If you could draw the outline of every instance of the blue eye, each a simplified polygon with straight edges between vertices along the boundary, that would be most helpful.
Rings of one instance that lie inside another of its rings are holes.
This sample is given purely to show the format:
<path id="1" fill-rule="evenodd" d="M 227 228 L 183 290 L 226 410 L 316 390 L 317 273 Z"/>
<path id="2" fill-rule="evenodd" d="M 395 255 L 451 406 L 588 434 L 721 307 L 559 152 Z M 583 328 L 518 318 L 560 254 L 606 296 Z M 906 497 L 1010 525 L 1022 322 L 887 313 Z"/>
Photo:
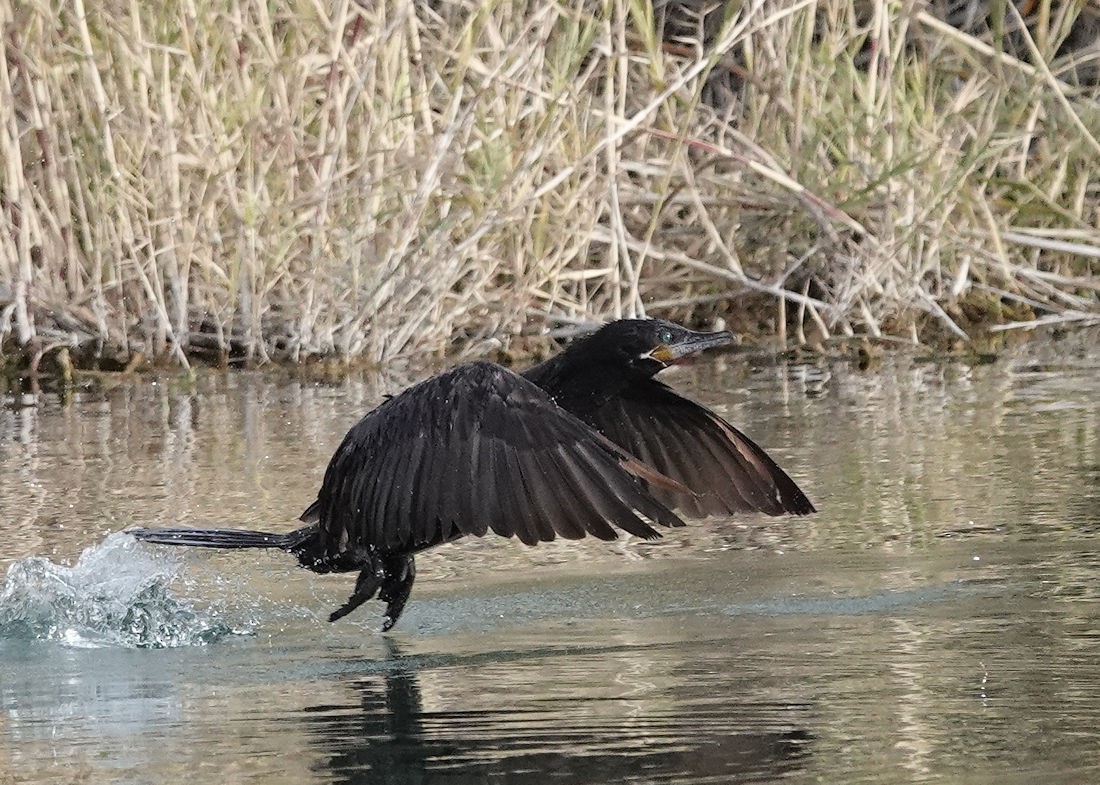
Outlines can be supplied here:
<path id="1" fill-rule="evenodd" d="M 673 338 L 671 331 L 667 329 L 663 329 L 659 332 L 658 337 L 659 341 L 664 344 L 669 344 L 672 342 Z"/>

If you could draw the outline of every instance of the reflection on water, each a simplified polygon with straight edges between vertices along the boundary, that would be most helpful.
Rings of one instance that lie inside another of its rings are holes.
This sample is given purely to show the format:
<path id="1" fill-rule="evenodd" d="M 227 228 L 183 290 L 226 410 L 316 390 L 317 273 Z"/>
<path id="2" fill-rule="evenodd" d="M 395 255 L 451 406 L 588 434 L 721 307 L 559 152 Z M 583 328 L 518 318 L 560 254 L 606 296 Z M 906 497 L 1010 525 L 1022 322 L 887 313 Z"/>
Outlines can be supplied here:
<path id="1" fill-rule="evenodd" d="M 470 540 L 422 556 L 414 599 L 394 635 L 380 637 L 374 603 L 336 625 L 323 620 L 350 590 L 349 576 L 317 576 L 295 568 L 285 553 L 170 552 L 111 534 L 133 525 L 226 525 L 283 530 L 312 499 L 330 452 L 356 417 L 409 380 L 368 377 L 327 385 L 253 374 L 209 375 L 189 386 L 171 378 L 115 380 L 62 399 L 47 394 L 0 399 L 0 572 L 9 572 L 0 601 L 0 782 L 149 782 L 613 783 L 844 782 L 1076 783 L 1100 779 L 1100 633 L 1096 624 L 1100 581 L 1100 335 L 1080 332 L 1061 342 L 1036 342 L 987 365 L 892 358 L 868 374 L 841 363 L 787 366 L 730 357 L 678 370 L 672 381 L 718 409 L 769 448 L 822 510 L 810 519 L 703 520 L 654 542 L 558 543 L 531 550 L 503 540 Z"/>
<path id="2" fill-rule="evenodd" d="M 667 662 L 669 646 L 574 647 L 455 658 L 441 668 L 401 654 L 393 642 L 383 673 L 344 679 L 345 701 L 303 708 L 309 738 L 324 751 L 317 765 L 333 775 L 332 781 L 351 783 L 419 783 L 438 779 L 454 782 L 528 782 L 533 773 L 543 773 L 556 781 L 639 782 L 664 781 L 690 771 L 694 782 L 721 782 L 768 779 L 793 769 L 808 751 L 809 733 L 801 726 L 810 707 L 732 700 L 722 695 L 703 701 L 693 694 L 681 695 L 674 674 L 663 676 L 661 686 L 634 680 L 627 667 L 622 684 L 610 689 L 590 676 L 567 692 L 560 686 L 577 680 L 578 673 L 605 673 L 607 660 L 644 656 L 648 661 Z M 459 709 L 425 709 L 421 681 L 435 693 L 453 688 L 449 681 L 481 682 L 485 691 L 471 704 Z M 535 676 L 534 681 L 554 683 L 561 694 L 531 695 L 527 683 L 510 683 L 518 675 Z"/>

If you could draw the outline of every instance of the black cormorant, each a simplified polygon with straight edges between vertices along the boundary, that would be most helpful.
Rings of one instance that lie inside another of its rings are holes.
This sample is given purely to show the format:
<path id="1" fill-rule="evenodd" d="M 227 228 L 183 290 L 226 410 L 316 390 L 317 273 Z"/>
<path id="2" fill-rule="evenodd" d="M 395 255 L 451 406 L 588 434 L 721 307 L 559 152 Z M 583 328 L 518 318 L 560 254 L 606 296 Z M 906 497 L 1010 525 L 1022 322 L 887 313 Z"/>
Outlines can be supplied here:
<path id="1" fill-rule="evenodd" d="M 334 622 L 376 595 L 387 604 L 382 630 L 392 628 L 407 602 L 415 578 L 414 553 L 466 535 L 482 536 L 491 531 L 532 545 L 558 537 L 615 539 L 619 529 L 647 539 L 661 536 L 651 525 L 684 526 L 674 508 L 690 516 L 756 511 L 771 515 L 812 513 L 815 508 L 790 477 L 756 444 L 712 411 L 686 399 L 652 377 L 661 370 L 701 350 L 730 343 L 729 332 L 700 333 L 661 319 L 618 320 L 573 343 L 558 355 L 519 374 L 489 362 L 467 362 L 430 378 L 383 402 L 351 428 L 330 461 L 316 500 L 300 516 L 306 527 L 282 534 L 226 529 L 133 529 L 131 535 L 155 543 L 225 548 L 280 548 L 297 556 L 301 565 L 318 573 L 360 571 L 351 598 L 328 617 Z"/>

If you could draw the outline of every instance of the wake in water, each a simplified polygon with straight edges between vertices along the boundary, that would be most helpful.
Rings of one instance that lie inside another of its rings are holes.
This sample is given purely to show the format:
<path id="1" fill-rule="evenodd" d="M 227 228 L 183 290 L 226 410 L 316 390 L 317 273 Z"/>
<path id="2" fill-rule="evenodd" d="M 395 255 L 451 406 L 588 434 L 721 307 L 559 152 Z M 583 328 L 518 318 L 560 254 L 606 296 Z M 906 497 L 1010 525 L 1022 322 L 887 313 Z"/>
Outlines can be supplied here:
<path id="1" fill-rule="evenodd" d="M 27 557 L 11 565 L 0 593 L 0 638 L 15 638 L 51 640 L 78 647 L 112 646 L 154 648 L 203 645 L 238 632 L 223 622 L 172 597 L 167 589 L 179 570 L 179 560 L 164 554 L 154 554 L 140 547 L 132 536 L 120 533 L 110 534 L 101 544 L 85 549 L 73 567 L 58 565 L 42 557 Z"/>

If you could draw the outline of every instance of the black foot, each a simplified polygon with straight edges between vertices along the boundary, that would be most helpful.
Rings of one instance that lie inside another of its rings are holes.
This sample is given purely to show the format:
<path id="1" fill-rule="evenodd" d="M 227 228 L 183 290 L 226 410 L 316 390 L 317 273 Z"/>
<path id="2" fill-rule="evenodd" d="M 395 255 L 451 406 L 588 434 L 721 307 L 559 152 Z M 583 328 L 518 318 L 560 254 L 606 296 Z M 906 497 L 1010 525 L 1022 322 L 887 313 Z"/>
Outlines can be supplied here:
<path id="1" fill-rule="evenodd" d="M 367 601 L 373 598 L 387 576 L 382 566 L 377 564 L 366 567 L 361 571 L 357 580 L 354 592 L 347 602 L 329 615 L 329 621 L 334 622 L 350 613 Z"/>
<path id="2" fill-rule="evenodd" d="M 383 618 L 382 632 L 390 630 L 398 620 L 409 598 L 415 578 L 415 566 L 413 554 L 405 554 L 382 559 L 382 568 L 384 575 L 379 598 L 387 603 L 386 613 Z"/>

